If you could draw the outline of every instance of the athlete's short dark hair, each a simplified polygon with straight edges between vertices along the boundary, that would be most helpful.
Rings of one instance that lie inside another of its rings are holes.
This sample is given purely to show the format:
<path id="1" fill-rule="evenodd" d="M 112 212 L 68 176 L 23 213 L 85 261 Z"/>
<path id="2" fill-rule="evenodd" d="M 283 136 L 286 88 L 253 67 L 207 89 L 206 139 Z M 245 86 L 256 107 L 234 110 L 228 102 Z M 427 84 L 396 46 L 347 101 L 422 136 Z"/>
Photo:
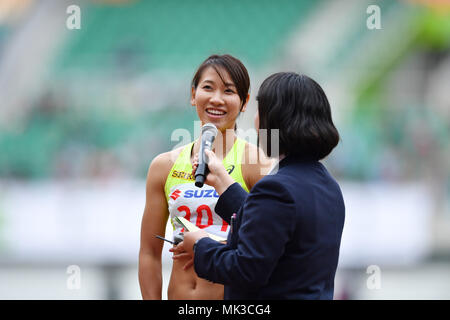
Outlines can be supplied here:
<path id="1" fill-rule="evenodd" d="M 321 86 L 309 77 L 291 72 L 281 72 L 272 75 L 265 79 L 260 88 L 257 96 L 259 117 L 259 129 L 267 129 L 269 138 L 272 133 L 269 129 L 279 129 L 279 153 L 287 155 L 294 154 L 318 160 L 325 158 L 339 142 L 339 134 L 333 123 L 329 102 Z M 268 137 L 266 146 L 262 146 L 268 156 L 272 156 L 272 148 Z"/>
<path id="2" fill-rule="evenodd" d="M 206 68 L 210 67 L 214 68 L 222 80 L 224 81 L 222 74 L 224 70 L 228 73 L 236 88 L 238 94 L 241 100 L 241 110 L 246 100 L 249 92 L 250 84 L 250 80 L 247 69 L 240 60 L 228 54 L 220 55 L 215 54 L 208 57 L 198 68 L 192 80 L 191 86 L 196 89 L 198 85 L 203 72 Z"/>

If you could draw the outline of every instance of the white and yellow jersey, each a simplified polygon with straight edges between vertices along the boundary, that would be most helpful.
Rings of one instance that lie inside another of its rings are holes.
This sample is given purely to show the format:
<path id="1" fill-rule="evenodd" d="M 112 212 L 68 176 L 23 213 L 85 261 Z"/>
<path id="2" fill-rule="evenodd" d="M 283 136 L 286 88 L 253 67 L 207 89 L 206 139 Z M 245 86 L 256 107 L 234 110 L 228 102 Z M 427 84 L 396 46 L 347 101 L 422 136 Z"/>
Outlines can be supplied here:
<path id="1" fill-rule="evenodd" d="M 195 187 L 195 178 L 192 174 L 191 153 L 194 141 L 184 147 L 174 164 L 166 180 L 165 189 L 165 193 L 168 204 L 168 208 L 170 215 L 170 220 L 174 228 L 174 235 L 178 234 L 180 231 L 184 231 L 182 226 L 173 219 L 177 216 L 183 217 L 200 228 L 210 233 L 226 239 L 229 231 L 229 225 L 220 216 L 215 213 L 215 206 L 218 200 L 219 196 L 213 187 L 204 184 L 202 188 Z M 249 191 L 242 176 L 241 165 L 246 143 L 243 139 L 237 138 L 233 146 L 226 156 L 223 160 L 224 167 L 237 183 L 239 183 L 248 193 Z"/>

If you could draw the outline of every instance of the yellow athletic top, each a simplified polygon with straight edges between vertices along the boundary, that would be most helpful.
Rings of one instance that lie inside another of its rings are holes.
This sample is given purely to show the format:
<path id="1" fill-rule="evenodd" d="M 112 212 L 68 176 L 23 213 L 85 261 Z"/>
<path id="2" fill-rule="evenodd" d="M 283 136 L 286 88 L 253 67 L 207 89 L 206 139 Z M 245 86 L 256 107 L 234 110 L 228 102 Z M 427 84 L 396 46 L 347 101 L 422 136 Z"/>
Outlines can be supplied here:
<path id="1" fill-rule="evenodd" d="M 202 188 L 195 187 L 195 178 L 192 174 L 191 154 L 194 141 L 184 147 L 174 164 L 167 178 L 165 185 L 165 193 L 168 203 L 168 207 L 171 222 L 174 228 L 174 236 L 184 229 L 174 218 L 177 216 L 182 216 L 198 227 L 204 229 L 208 232 L 227 239 L 229 226 L 220 216 L 215 213 L 215 206 L 219 196 L 213 187 L 204 184 Z M 237 138 L 233 146 L 223 160 L 223 165 L 234 180 L 240 184 L 247 192 L 249 192 L 242 175 L 241 164 L 246 143 L 243 139 Z"/>

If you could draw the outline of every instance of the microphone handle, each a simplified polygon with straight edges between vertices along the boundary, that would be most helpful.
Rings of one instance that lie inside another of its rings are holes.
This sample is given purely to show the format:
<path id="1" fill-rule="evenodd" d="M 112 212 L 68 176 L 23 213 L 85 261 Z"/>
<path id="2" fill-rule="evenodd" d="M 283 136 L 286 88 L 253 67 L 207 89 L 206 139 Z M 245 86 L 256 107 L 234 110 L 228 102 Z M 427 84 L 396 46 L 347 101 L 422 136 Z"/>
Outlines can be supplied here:
<path id="1" fill-rule="evenodd" d="M 203 187 L 204 181 L 205 181 L 209 171 L 208 168 L 205 151 L 206 149 L 211 150 L 213 142 L 215 138 L 215 134 L 213 136 L 211 132 L 204 132 L 206 133 L 202 134 L 202 138 L 199 153 L 199 162 L 198 166 L 196 170 L 195 179 L 195 186 L 199 187 L 199 188 Z"/>
<path id="2" fill-rule="evenodd" d="M 199 188 L 203 187 L 204 182 L 209 172 L 208 166 L 205 162 L 199 164 L 196 170 L 196 172 L 204 172 L 204 174 L 196 174 L 195 177 L 195 186 L 199 187 Z"/>

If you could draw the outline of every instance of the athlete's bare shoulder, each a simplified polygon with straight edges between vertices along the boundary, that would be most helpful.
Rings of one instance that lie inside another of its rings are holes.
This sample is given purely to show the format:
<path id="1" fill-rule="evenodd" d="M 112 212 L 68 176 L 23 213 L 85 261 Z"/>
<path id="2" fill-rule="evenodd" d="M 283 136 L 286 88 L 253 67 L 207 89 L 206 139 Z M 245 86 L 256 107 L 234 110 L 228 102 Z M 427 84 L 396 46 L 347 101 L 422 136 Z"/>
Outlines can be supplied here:
<path id="1" fill-rule="evenodd" d="M 158 163 L 164 164 L 168 166 L 173 166 L 173 165 L 178 157 L 185 146 L 182 146 L 175 149 L 171 150 L 167 152 L 162 153 L 155 157 L 156 158 L 152 161 L 156 161 Z"/>
<path id="2" fill-rule="evenodd" d="M 156 178 L 164 184 L 167 177 L 176 160 L 185 146 L 182 146 L 175 149 L 160 154 L 155 157 L 150 164 L 148 172 L 148 176 L 147 179 L 149 179 L 150 175 L 155 179 Z"/>
<path id="3" fill-rule="evenodd" d="M 252 143 L 247 142 L 245 146 L 244 161 L 245 164 L 251 164 L 256 165 L 262 168 L 270 167 L 274 164 L 274 160 L 268 157 L 267 157 L 262 148 L 259 147 Z"/>
<path id="4" fill-rule="evenodd" d="M 242 169 L 243 176 L 246 183 L 249 188 L 250 188 L 265 175 L 269 172 L 274 163 L 273 159 L 267 157 L 264 152 L 261 148 L 251 143 L 247 142 L 245 146 L 245 150 L 243 158 Z"/>

